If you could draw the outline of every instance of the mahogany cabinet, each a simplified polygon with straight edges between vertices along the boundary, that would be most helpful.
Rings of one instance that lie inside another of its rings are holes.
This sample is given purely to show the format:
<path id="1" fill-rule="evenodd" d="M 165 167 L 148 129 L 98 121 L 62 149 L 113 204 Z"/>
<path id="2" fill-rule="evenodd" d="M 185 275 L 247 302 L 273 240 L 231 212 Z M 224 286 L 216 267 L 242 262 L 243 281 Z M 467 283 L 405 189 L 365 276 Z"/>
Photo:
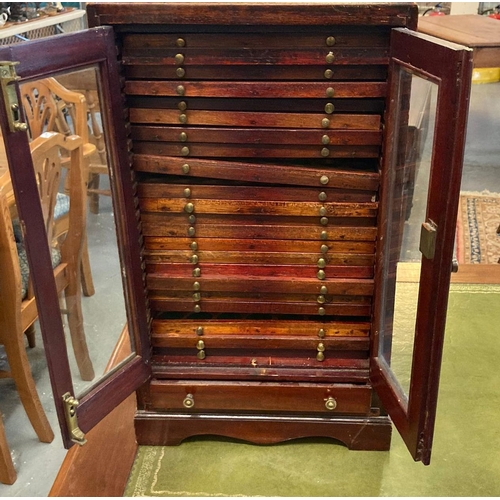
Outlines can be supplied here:
<path id="1" fill-rule="evenodd" d="M 40 314 L 65 444 L 78 439 L 78 433 L 68 431 L 65 421 L 85 432 L 130 392 L 137 389 L 136 433 L 139 444 L 177 444 L 190 435 L 212 434 L 266 444 L 306 436 L 330 436 L 355 449 L 388 450 L 393 421 L 415 459 L 429 463 L 435 413 L 462 161 L 472 55 L 468 49 L 416 33 L 417 9 L 413 5 L 263 4 L 112 4 L 88 5 L 89 25 L 96 27 L 83 33 L 26 44 L 1 56 L 18 64 L 20 81 L 95 63 L 100 69 L 101 113 L 111 132 L 108 148 L 129 326 L 135 355 L 68 407 L 60 396 L 74 393 L 69 372 L 54 339 L 62 336 L 56 297 L 43 270 L 43 251 L 32 264 L 35 288 L 45 292 Z M 409 325 L 409 381 L 400 383 L 390 359 L 398 354 L 393 346 L 398 289 L 409 222 L 418 202 L 422 207 L 418 223 L 416 316 Z M 20 193 L 20 211 L 27 227 L 37 226 L 37 207 L 28 194 L 36 187 L 27 164 L 12 175 Z M 6 110 L 0 114 L 9 148 L 26 149 L 26 133 L 7 130 Z M 36 245 L 36 230 L 27 232 L 27 245 Z M 413 197 L 422 184 L 425 197 Z"/>

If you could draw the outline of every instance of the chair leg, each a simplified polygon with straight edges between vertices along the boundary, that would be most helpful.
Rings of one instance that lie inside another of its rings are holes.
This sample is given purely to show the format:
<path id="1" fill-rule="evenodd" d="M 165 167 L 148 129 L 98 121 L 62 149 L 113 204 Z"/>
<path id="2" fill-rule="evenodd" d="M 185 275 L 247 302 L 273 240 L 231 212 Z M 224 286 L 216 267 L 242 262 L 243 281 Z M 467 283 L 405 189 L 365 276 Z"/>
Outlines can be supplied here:
<path id="1" fill-rule="evenodd" d="M 5 431 L 1 414 L 0 415 L 0 482 L 4 484 L 12 485 L 16 480 L 17 476 L 14 467 L 10 453 L 9 447 L 6 438 Z"/>
<path id="2" fill-rule="evenodd" d="M 83 315 L 81 307 L 81 290 L 78 273 L 74 273 L 73 276 L 69 276 L 71 273 L 70 266 L 68 266 L 68 284 L 65 290 L 65 295 L 69 329 L 70 333 L 75 357 L 82 380 L 87 381 L 93 380 L 95 375 L 86 340 L 83 324 Z"/>
<path id="3" fill-rule="evenodd" d="M 81 265 L 81 279 L 83 294 L 88 297 L 94 295 L 95 291 L 91 269 L 90 264 L 88 249 L 87 240 L 87 236 L 85 235 L 82 252 Z"/>
<path id="4" fill-rule="evenodd" d="M 24 332 L 26 337 L 28 341 L 28 345 L 31 349 L 32 348 L 36 347 L 36 331 L 35 326 L 36 325 L 32 324 Z"/>
<path id="5" fill-rule="evenodd" d="M 24 338 L 22 334 L 7 335 L 4 342 L 4 346 L 11 372 L 13 378 L 22 403 L 29 419 L 40 441 L 48 443 L 54 439 L 54 435 L 46 416 L 45 412 L 39 399 L 35 383 L 33 379 L 24 344 Z"/>

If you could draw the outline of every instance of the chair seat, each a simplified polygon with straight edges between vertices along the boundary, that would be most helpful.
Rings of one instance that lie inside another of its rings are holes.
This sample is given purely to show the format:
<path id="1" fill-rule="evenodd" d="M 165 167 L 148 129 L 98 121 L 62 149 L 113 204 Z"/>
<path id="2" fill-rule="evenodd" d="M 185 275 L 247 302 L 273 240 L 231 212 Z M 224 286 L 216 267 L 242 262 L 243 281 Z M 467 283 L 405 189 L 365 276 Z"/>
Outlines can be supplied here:
<path id="1" fill-rule="evenodd" d="M 56 204 L 54 210 L 54 219 L 56 220 L 65 215 L 69 213 L 70 205 L 70 199 L 68 195 L 61 193 L 57 193 Z"/>
<path id="2" fill-rule="evenodd" d="M 13 229 L 19 260 L 21 275 L 21 300 L 25 299 L 28 291 L 29 275 L 29 267 L 27 253 L 24 244 L 22 231 L 19 219 L 12 220 Z M 52 268 L 54 269 L 61 263 L 61 252 L 56 248 L 51 248 L 51 256 Z"/>

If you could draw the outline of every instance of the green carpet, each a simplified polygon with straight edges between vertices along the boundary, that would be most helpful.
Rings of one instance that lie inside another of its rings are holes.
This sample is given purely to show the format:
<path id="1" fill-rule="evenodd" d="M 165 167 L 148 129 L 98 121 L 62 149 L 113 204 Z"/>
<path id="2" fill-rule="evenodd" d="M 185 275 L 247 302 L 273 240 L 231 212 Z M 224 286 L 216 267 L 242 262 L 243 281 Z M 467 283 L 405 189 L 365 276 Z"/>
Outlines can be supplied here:
<path id="1" fill-rule="evenodd" d="M 304 439 L 272 446 L 257 446 L 220 438 L 192 438 L 177 447 L 141 447 L 124 496 L 500 496 L 500 326 L 500 286 L 454 285 L 450 296 L 447 327 L 436 428 L 431 466 L 426 467 L 412 460 L 396 430 L 390 452 L 349 451 L 344 446 L 325 439 Z"/>

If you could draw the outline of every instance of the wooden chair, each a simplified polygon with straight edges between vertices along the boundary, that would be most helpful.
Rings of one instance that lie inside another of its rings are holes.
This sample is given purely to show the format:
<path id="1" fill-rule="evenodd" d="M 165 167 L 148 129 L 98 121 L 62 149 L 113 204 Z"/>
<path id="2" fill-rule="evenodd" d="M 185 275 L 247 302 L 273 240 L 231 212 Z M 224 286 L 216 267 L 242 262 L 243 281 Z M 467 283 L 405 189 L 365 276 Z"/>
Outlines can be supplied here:
<path id="1" fill-rule="evenodd" d="M 47 79 L 30 82 L 21 85 L 21 93 L 24 111 L 28 122 L 30 135 L 33 141 L 43 133 L 54 131 L 62 133 L 67 136 L 73 134 L 77 135 L 83 139 L 83 153 L 85 172 L 87 177 L 91 159 L 96 154 L 96 146 L 90 143 L 88 139 L 87 106 L 84 96 L 79 93 L 68 91 L 52 77 Z M 89 297 L 95 293 L 92 276 L 85 232 L 82 259 L 82 285 L 84 294 Z M 56 232 L 64 235 L 68 229 L 68 216 L 58 218 Z M 64 166 L 70 167 L 69 157 L 62 161 Z M 66 111 L 70 109 L 71 127 L 66 116 Z"/>
<path id="2" fill-rule="evenodd" d="M 96 151 L 92 156 L 89 165 L 89 178 L 87 188 L 87 194 L 89 198 L 89 208 L 92 213 L 99 213 L 99 195 L 111 196 L 111 189 L 102 189 L 100 186 L 100 175 L 110 176 L 107 161 L 106 148 L 102 130 L 102 126 L 98 117 L 100 113 L 100 104 L 98 90 L 96 73 L 95 69 L 91 68 L 86 70 L 77 71 L 58 76 L 56 80 L 66 88 L 84 95 L 86 100 L 88 114 L 90 118 L 89 137 L 89 141 L 96 146 Z"/>
<path id="3" fill-rule="evenodd" d="M 0 299 L 0 343 L 4 345 L 5 350 L 9 364 L 10 372 L 0 372 L 0 377 L 13 376 L 22 403 L 30 421 L 40 441 L 49 443 L 53 440 L 54 436 L 40 401 L 32 375 L 24 344 L 24 331 L 27 327 L 28 322 L 23 310 L 21 274 L 17 251 L 10 214 L 5 191 L 9 190 L 11 186 L 3 186 L 0 190 L 0 264 L 1 276 Z M 3 422 L 0 421 L 0 482 L 7 484 L 13 484 L 16 479 L 16 475 L 5 436 Z"/>
<path id="4" fill-rule="evenodd" d="M 81 308 L 81 289 L 80 285 L 82 238 L 85 230 L 86 198 L 82 164 L 82 139 L 77 136 L 66 137 L 59 133 L 50 132 L 43 134 L 31 143 L 31 149 L 35 173 L 39 186 L 40 197 L 48 241 L 52 248 L 54 275 L 58 293 L 64 292 L 69 329 L 76 361 L 79 369 L 81 378 L 88 381 L 94 379 L 94 372 L 88 351 L 83 325 L 83 316 Z M 0 291 L 0 343 L 4 344 L 13 376 L 16 380 L 16 370 L 23 370 L 24 375 L 29 372 L 24 346 L 23 332 L 32 325 L 38 316 L 35 298 L 28 284 L 26 255 L 22 243 L 14 241 L 20 239 L 19 231 L 12 227 L 9 210 L 4 208 L 2 214 L 0 261 L 2 272 L 2 287 Z M 71 154 L 71 169 L 69 173 L 70 206 L 69 215 L 69 228 L 63 242 L 59 241 L 55 233 L 54 213 L 61 175 L 61 149 Z M 28 410 L 31 398 L 21 398 L 30 418 L 33 412 Z M 19 390 L 20 395 L 27 394 L 34 395 L 33 391 Z M 14 358 L 8 353 L 11 348 L 16 350 Z M 11 358 L 20 362 L 12 363 Z M 37 429 L 34 420 L 32 425 Z"/>
<path id="5" fill-rule="evenodd" d="M 17 477 L 13 462 L 10 453 L 9 447 L 6 438 L 5 431 L 1 414 L 0 415 L 0 483 L 11 485 L 15 482 Z"/>

